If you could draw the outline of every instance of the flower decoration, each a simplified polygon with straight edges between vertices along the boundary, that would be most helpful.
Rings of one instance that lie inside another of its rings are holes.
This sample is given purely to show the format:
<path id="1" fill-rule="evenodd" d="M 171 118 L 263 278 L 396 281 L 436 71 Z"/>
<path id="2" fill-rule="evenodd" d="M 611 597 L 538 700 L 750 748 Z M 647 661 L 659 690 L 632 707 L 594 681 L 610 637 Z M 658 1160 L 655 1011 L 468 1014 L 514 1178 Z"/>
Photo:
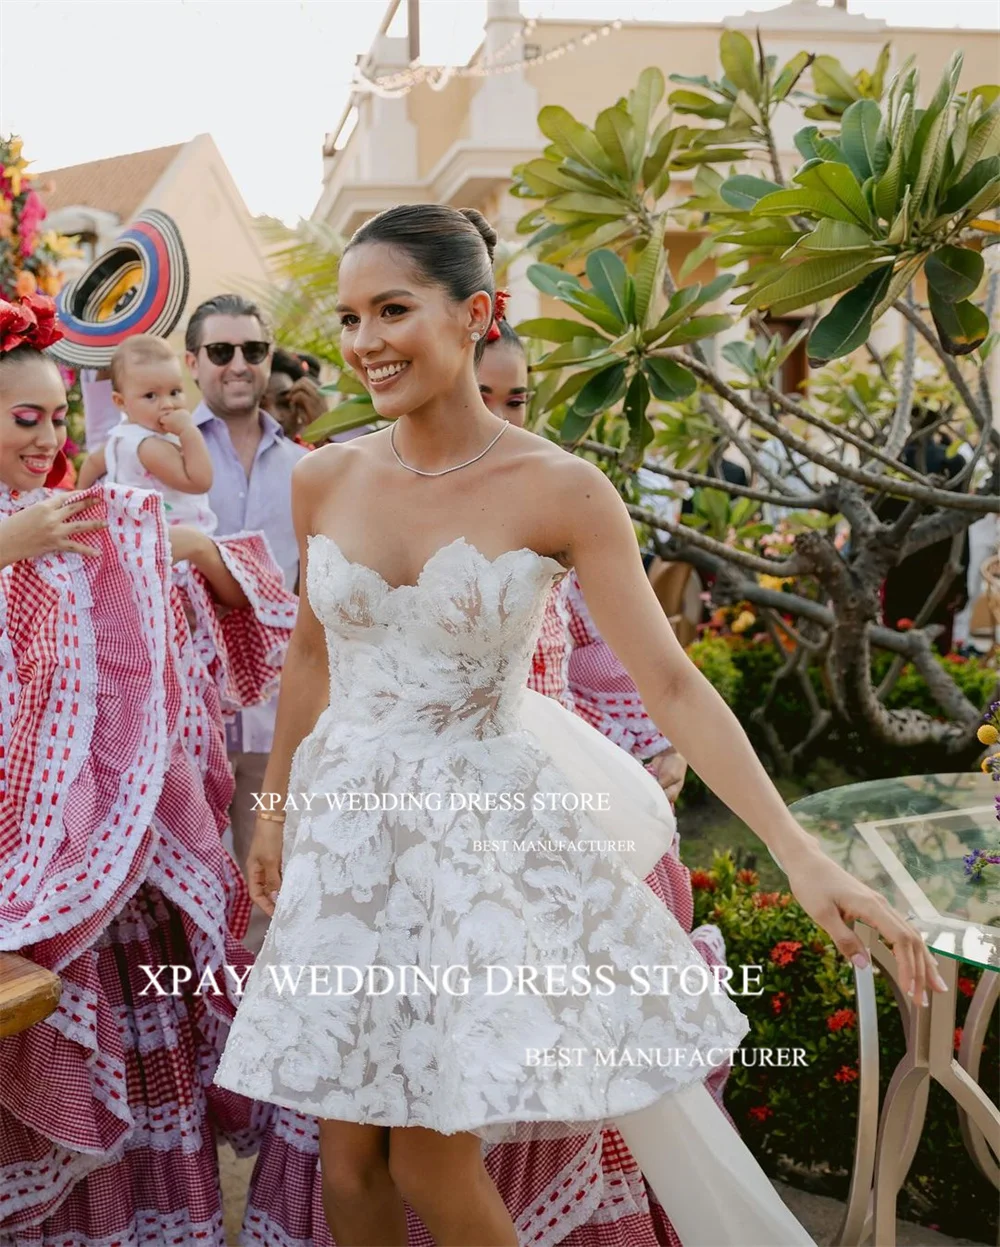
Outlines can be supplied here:
<path id="1" fill-rule="evenodd" d="M 26 171 L 29 162 L 22 157 L 22 141 L 17 137 L 0 138 L 0 299 L 11 300 L 38 292 L 51 297 L 58 293 L 62 283 L 61 264 L 64 258 L 77 253 L 69 240 L 43 228 L 46 209 L 33 175 Z"/>
<path id="2" fill-rule="evenodd" d="M 63 334 L 56 324 L 54 300 L 42 295 L 30 294 L 15 304 L 0 300 L 0 354 L 8 353 L 23 345 L 28 345 L 38 350 L 44 350 L 62 338 Z"/>

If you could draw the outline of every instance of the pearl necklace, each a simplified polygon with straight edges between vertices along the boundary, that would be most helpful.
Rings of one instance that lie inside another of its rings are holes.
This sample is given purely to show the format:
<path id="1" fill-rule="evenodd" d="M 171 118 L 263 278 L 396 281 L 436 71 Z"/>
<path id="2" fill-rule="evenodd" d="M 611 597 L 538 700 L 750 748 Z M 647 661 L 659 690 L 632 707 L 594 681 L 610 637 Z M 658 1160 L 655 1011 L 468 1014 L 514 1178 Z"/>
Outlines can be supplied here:
<path id="1" fill-rule="evenodd" d="M 510 422 L 505 420 L 501 428 L 485 449 L 472 458 L 462 463 L 437 471 L 429 472 L 411 466 L 403 461 L 395 447 L 394 438 L 396 423 L 391 426 L 389 438 L 390 447 L 395 458 L 402 467 L 413 473 L 429 477 L 435 477 L 453 472 L 470 465 L 483 458 L 504 433 Z"/>

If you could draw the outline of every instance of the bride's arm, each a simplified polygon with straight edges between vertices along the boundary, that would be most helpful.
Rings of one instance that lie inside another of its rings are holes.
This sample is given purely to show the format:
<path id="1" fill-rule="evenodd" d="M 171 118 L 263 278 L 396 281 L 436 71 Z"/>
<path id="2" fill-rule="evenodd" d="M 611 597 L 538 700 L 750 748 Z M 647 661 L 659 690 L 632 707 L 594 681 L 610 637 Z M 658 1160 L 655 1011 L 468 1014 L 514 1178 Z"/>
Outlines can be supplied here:
<path id="1" fill-rule="evenodd" d="M 297 617 L 282 671 L 273 743 L 262 784 L 263 792 L 279 795 L 275 812 L 279 817 L 287 794 L 292 761 L 297 747 L 314 727 L 320 715 L 329 703 L 329 672 L 325 633 L 312 608 L 305 587 L 307 583 L 307 537 L 312 531 L 315 492 L 318 474 L 307 466 L 312 456 L 304 457 L 293 471 L 291 485 L 292 513 L 299 549 L 299 583 L 301 587 Z M 283 827 L 279 822 L 258 817 L 247 864 L 248 885 L 251 897 L 269 916 L 274 912 L 274 896 L 280 887 Z"/>
<path id="2" fill-rule="evenodd" d="M 944 989 L 932 960 L 917 932 L 874 892 L 836 865 L 794 819 L 754 752 L 736 716 L 681 648 L 645 575 L 630 516 L 611 482 L 595 466 L 576 458 L 556 469 L 557 486 L 549 495 L 561 518 L 551 520 L 551 532 L 574 566 L 594 622 L 633 679 L 651 719 L 708 785 L 766 844 L 788 876 L 793 893 L 812 918 L 830 934 L 844 957 L 868 959 L 860 942 L 848 924 L 858 917 L 879 931 L 894 948 L 902 983 L 919 1001 L 926 986 Z"/>

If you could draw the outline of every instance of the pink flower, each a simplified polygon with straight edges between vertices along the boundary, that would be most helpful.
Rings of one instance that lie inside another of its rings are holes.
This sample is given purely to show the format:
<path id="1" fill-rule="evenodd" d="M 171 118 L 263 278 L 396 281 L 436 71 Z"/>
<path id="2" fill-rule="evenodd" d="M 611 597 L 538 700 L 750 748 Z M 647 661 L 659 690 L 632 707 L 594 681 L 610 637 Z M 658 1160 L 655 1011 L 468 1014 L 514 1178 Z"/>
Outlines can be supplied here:
<path id="1" fill-rule="evenodd" d="M 33 189 L 28 194 L 20 213 L 18 225 L 21 238 L 21 255 L 26 258 L 33 253 L 39 227 L 47 215 L 47 211 L 41 199 Z"/>

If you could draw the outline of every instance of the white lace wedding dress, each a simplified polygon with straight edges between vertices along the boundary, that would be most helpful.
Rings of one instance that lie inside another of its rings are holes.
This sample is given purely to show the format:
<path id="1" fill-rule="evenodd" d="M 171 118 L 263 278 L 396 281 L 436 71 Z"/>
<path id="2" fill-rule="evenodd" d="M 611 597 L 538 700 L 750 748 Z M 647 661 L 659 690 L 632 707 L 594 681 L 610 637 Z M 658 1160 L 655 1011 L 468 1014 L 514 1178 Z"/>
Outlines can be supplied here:
<path id="1" fill-rule="evenodd" d="M 687 1246 L 729 1243 L 810 1244 L 700 1083 L 711 1067 L 696 1055 L 739 1046 L 749 1023 L 726 993 L 704 983 L 704 964 L 672 914 L 641 880 L 674 836 L 669 804 L 644 769 L 579 719 L 524 687 L 548 591 L 561 565 L 526 548 L 489 559 L 460 537 L 427 561 L 416 585 L 391 586 L 374 569 L 348 561 L 332 538 L 310 537 L 307 584 L 311 604 L 327 632 L 331 703 L 295 754 L 288 793 L 312 809 L 289 813 L 285 828 L 283 880 L 270 929 L 248 982 L 215 1081 L 226 1088 L 319 1117 L 386 1126 L 476 1132 L 485 1142 L 573 1133 L 615 1118 Z M 586 803 L 581 788 L 616 797 L 618 808 L 594 812 L 572 808 Z M 655 971 L 632 970 L 669 966 L 665 994 Z M 693 967 L 688 991 L 677 982 L 683 967 Z M 606 849 L 609 834 L 633 849 Z M 686 1226 L 682 1201 L 696 1218 Z M 569 1052 L 546 1060 L 538 1051 Z"/>

